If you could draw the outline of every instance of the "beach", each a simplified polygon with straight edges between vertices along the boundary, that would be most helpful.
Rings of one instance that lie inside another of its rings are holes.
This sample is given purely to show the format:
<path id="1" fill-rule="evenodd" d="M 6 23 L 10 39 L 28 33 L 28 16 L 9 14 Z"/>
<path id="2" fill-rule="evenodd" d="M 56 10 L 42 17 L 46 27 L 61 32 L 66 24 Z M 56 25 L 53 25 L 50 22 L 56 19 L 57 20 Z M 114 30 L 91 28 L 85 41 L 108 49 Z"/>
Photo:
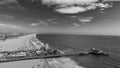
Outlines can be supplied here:
<path id="1" fill-rule="evenodd" d="M 55 58 L 47 59 L 43 59 L 27 60 L 13 62 L 3 63 L 0 64 L 0 68 L 83 68 L 83 67 L 78 65 L 78 63 L 73 60 L 73 59 L 65 57 L 60 57 L 62 58 Z M 41 48 L 43 45 L 44 47 L 43 43 L 42 43 L 35 38 L 37 36 L 34 34 L 30 34 L 32 35 L 27 35 L 12 39 L 9 39 L 4 41 L 0 41 L 1 52 L 2 51 L 11 51 L 22 50 L 37 49 Z M 37 44 L 32 44 L 34 43 L 33 42 L 38 44 L 36 45 Z"/>

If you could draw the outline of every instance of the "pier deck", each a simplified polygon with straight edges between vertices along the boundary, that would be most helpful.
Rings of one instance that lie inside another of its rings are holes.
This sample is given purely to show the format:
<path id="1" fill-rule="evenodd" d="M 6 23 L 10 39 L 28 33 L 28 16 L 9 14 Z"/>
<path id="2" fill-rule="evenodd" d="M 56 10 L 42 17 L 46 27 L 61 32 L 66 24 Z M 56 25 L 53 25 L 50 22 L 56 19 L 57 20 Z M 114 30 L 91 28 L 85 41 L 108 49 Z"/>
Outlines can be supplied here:
<path id="1" fill-rule="evenodd" d="M 28 60 L 39 59 L 43 59 L 56 58 L 64 57 L 75 56 L 82 56 L 90 54 L 87 52 L 79 52 L 77 53 L 66 54 L 62 54 L 50 55 L 43 55 L 42 57 L 42 55 L 28 56 L 14 57 L 0 58 L 0 63 L 10 62 L 17 61 Z M 14 51 L 17 52 L 19 51 Z M 2 51 L 1 53 L 3 53 Z"/>

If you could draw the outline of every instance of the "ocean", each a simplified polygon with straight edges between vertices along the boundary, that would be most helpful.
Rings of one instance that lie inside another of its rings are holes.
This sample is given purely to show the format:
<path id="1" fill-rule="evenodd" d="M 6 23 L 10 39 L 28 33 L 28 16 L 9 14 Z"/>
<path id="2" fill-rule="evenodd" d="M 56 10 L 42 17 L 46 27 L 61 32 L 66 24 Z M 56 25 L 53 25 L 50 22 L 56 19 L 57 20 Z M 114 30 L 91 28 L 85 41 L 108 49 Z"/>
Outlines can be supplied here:
<path id="1" fill-rule="evenodd" d="M 94 47 L 95 48 L 101 49 L 106 52 L 110 54 L 109 56 L 100 56 L 90 55 L 84 56 L 80 56 L 68 57 L 71 58 L 77 62 L 80 66 L 87 68 L 120 68 L 120 36 L 108 36 L 92 35 L 69 35 L 65 34 L 67 35 L 61 34 L 63 35 L 59 34 L 39 34 L 38 33 L 37 38 L 40 40 L 45 43 L 48 43 L 51 47 L 62 50 L 63 51 L 67 53 L 82 51 L 86 51 L 90 48 Z"/>

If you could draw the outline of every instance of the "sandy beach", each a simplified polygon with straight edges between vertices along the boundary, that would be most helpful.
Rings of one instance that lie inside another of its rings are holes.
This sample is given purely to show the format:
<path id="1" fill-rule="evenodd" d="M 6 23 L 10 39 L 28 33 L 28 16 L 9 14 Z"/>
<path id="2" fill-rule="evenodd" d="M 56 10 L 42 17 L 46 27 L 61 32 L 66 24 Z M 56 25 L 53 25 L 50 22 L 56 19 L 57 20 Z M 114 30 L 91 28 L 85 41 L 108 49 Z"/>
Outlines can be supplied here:
<path id="1" fill-rule="evenodd" d="M 84 67 L 80 67 L 77 63 L 78 62 L 73 61 L 71 58 L 67 58 L 63 57 L 62 58 L 58 58 L 46 59 L 29 60 L 22 61 L 10 62 L 6 63 L 2 63 L 0 64 L 0 68 L 82 68 Z M 17 38 L 5 40 L 6 41 L 0 41 L 0 50 L 3 51 L 10 51 L 21 50 L 25 49 L 23 50 L 27 49 L 25 50 L 29 49 L 27 50 L 32 49 L 37 49 L 43 46 L 43 45 L 40 41 L 39 43 L 35 37 L 35 34 L 31 34 L 31 35 L 22 36 Z M 38 42 L 36 42 L 38 45 L 33 44 L 32 42 L 34 41 L 35 44 L 35 40 Z"/>

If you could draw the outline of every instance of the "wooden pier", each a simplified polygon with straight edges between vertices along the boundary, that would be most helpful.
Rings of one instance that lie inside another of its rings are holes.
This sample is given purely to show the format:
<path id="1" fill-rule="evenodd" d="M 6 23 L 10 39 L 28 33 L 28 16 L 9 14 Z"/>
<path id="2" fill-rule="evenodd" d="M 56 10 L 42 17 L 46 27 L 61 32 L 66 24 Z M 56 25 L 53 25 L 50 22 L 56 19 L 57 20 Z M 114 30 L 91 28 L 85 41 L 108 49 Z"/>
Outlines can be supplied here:
<path id="1" fill-rule="evenodd" d="M 49 55 L 38 55 L 32 56 L 28 56 L 14 57 L 10 57 L 4 58 L 0 58 L 0 63 L 11 62 L 17 61 L 28 60 L 39 59 L 43 59 L 56 58 L 65 57 L 76 56 L 80 56 L 89 55 L 89 53 L 87 52 L 78 52 L 80 53 L 75 53 L 67 54 L 63 54 Z M 14 51 L 17 52 L 19 51 Z M 1 53 L 3 53 L 2 51 Z"/>

